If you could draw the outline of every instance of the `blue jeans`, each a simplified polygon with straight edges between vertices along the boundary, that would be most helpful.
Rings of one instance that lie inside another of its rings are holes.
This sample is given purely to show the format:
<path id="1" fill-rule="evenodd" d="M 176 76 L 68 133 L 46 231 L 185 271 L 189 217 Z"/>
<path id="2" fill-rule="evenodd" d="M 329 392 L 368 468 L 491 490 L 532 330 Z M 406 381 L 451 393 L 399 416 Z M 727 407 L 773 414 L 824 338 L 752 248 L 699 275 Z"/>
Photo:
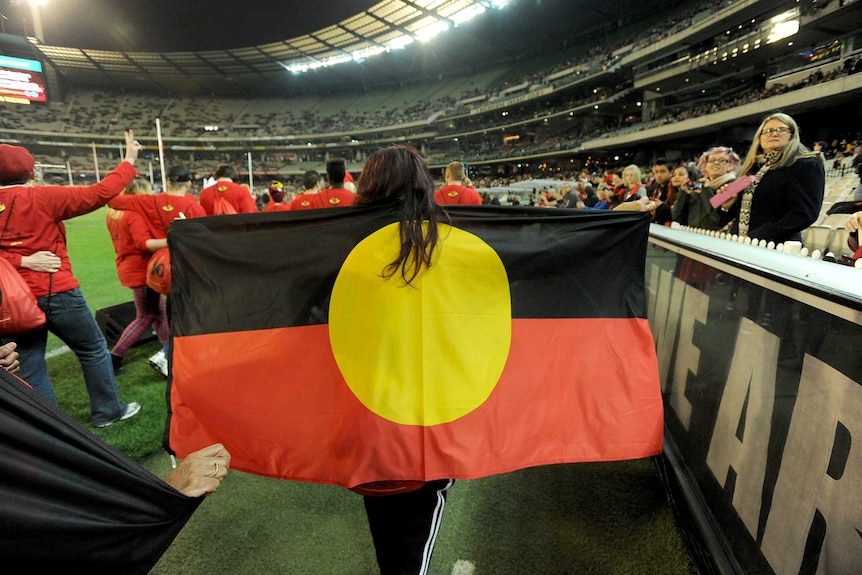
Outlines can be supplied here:
<path id="1" fill-rule="evenodd" d="M 39 297 L 38 304 L 46 315 L 46 324 L 38 330 L 12 338 L 16 342 L 21 367 L 17 375 L 44 397 L 56 404 L 56 399 L 49 376 L 45 356 L 48 330 L 61 339 L 76 355 L 80 363 L 90 400 L 92 424 L 96 425 L 115 421 L 124 414 L 127 406 L 120 399 L 106 342 L 79 288 L 71 290 Z"/>

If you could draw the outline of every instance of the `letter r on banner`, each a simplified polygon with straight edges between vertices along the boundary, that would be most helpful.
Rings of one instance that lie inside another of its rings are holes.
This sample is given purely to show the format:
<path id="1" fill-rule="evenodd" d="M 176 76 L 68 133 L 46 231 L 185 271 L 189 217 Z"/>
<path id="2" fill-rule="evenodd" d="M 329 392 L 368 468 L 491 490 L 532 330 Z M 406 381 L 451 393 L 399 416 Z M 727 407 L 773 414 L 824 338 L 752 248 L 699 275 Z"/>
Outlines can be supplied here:
<path id="1" fill-rule="evenodd" d="M 800 384 L 761 549 L 767 560 L 778 575 L 799 573 L 815 512 L 819 511 L 825 518 L 826 533 L 820 549 L 811 549 L 812 553 L 820 552 L 817 573 L 855 573 L 862 567 L 862 445 L 862 427 L 859 416 L 862 412 L 862 386 L 814 357 L 806 356 Z M 850 440 L 841 448 L 835 448 L 836 430 L 840 425 L 850 430 Z"/>

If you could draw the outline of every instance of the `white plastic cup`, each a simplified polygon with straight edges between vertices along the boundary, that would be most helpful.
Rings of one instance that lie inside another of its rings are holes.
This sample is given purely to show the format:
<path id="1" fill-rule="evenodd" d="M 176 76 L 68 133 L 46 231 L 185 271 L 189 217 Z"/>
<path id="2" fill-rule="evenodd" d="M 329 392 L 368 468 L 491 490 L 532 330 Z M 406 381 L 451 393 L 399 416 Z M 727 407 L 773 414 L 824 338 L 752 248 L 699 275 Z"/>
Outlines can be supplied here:
<path id="1" fill-rule="evenodd" d="M 799 241 L 788 241 L 784 243 L 784 253 L 795 255 L 799 255 L 802 248 L 802 243 Z"/>

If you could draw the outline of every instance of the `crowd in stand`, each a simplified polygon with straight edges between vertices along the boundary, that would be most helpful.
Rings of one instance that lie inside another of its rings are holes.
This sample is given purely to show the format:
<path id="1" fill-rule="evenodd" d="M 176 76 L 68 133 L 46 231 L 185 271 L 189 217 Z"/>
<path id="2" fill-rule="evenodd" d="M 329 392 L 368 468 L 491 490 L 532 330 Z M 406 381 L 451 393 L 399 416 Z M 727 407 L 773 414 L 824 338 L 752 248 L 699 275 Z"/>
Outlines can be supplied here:
<path id="1" fill-rule="evenodd" d="M 735 3 L 731 1 L 705 1 L 668 22 L 624 39 L 613 46 L 592 46 L 582 56 L 566 58 L 543 69 L 495 84 L 466 90 L 457 95 L 392 103 L 394 97 L 360 111 L 325 111 L 306 101 L 301 105 L 273 100 L 234 101 L 215 98 L 182 98 L 73 92 L 67 102 L 55 102 L 46 106 L 0 107 L 0 137 L 11 135 L 3 130 L 23 130 L 25 134 L 14 134 L 14 140 L 27 144 L 43 138 L 26 132 L 39 131 L 60 134 L 113 133 L 119 125 L 136 125 L 140 118 L 161 118 L 162 134 L 168 138 L 199 138 L 205 125 L 220 127 L 204 134 L 209 138 L 290 138 L 308 135 L 332 134 L 343 145 L 354 143 L 352 133 L 401 127 L 396 134 L 400 141 L 429 131 L 455 135 L 532 122 L 528 136 L 504 141 L 492 136 L 466 139 L 459 149 L 450 151 L 431 148 L 425 152 L 429 162 L 446 163 L 455 154 L 459 160 L 473 162 L 577 149 L 585 141 L 635 132 L 711 114 L 858 72 L 862 67 L 862 59 L 852 56 L 825 72 L 817 70 L 798 82 L 751 88 L 745 86 L 711 101 L 687 102 L 664 110 L 650 120 L 609 116 L 578 122 L 535 124 L 539 120 L 566 113 L 579 114 L 628 90 L 625 83 L 592 90 L 584 97 L 573 96 L 563 101 L 541 98 L 510 109 L 501 121 L 499 114 L 470 114 L 470 105 L 463 102 L 480 95 L 486 98 L 475 105 L 497 98 L 509 87 L 525 85 L 532 87 L 565 85 L 586 71 L 604 71 L 618 59 L 619 50 L 635 51 L 692 26 Z M 273 176 L 296 164 L 323 162 L 324 155 L 312 145 L 302 150 L 300 141 L 288 147 L 284 153 L 264 153 L 255 158 L 255 170 Z M 73 171 L 89 172 L 94 162 L 89 153 L 74 152 L 68 156 L 64 150 L 54 156 L 36 155 L 42 164 L 69 165 Z M 214 159 L 212 154 L 191 153 L 181 159 L 191 168 Z M 228 154 L 223 160 L 242 170 L 246 161 L 245 154 Z M 155 130 L 138 127 L 143 136 Z M 367 134 L 358 141 L 375 138 Z M 547 79 L 567 71 L 552 81 Z"/>
<path id="2" fill-rule="evenodd" d="M 682 105 L 652 120 L 630 124 L 621 119 L 606 119 L 599 125 L 591 127 L 581 124 L 562 133 L 554 133 L 552 129 L 536 130 L 532 138 L 504 144 L 493 139 L 469 144 L 462 152 L 464 161 L 479 161 L 577 148 L 582 142 L 592 139 L 640 131 L 718 112 L 859 72 L 862 68 L 862 58 L 851 57 L 828 73 L 813 72 L 807 77 L 791 85 L 777 83 L 768 87 L 744 90 L 712 102 Z M 347 114 L 321 118 L 306 109 L 296 121 L 291 111 L 283 118 L 275 113 L 247 118 L 249 125 L 262 126 L 266 135 L 294 135 L 311 130 L 316 124 L 318 132 L 336 132 L 343 130 L 386 125 L 388 120 L 421 108 L 426 113 L 432 103 L 426 102 L 380 116 L 368 113 L 360 117 Z M 40 108 L 33 106 L 23 109 L 31 113 L 13 115 L 8 107 L 0 108 L 0 125 L 12 129 L 34 128 L 60 132 L 91 131 L 94 121 L 107 121 L 107 126 L 114 129 L 119 120 L 109 114 L 106 120 L 107 107 L 117 105 L 106 96 L 94 94 L 92 107 L 85 105 L 79 106 L 77 114 L 68 116 L 70 124 L 57 130 L 57 108 Z M 511 124 L 546 117 L 593 103 L 605 96 L 601 93 L 582 99 L 571 99 L 561 104 L 542 109 L 527 109 L 522 114 L 507 117 L 505 124 Z M 314 159 L 313 150 L 288 155 L 263 157 L 257 167 L 262 171 L 275 171 L 283 166 Z M 73 170 L 86 170 L 92 166 L 92 158 L 87 155 L 64 157 L 43 157 L 36 155 L 43 164 L 64 164 L 68 160 Z M 456 132 L 489 129 L 500 123 L 486 117 L 453 124 L 448 129 Z M 182 121 L 166 121 L 163 125 L 169 134 L 172 128 L 181 133 L 191 133 L 196 121 L 185 116 Z M 143 115 L 159 113 L 154 103 L 145 104 L 145 100 L 130 101 L 130 113 Z M 216 115 L 222 102 L 214 100 L 209 108 L 214 115 L 208 122 L 221 122 Z M 234 161 L 238 164 L 243 160 L 238 153 Z M 230 114 L 223 119 L 228 125 L 232 118 Z M 610 92 L 622 89 L 618 84 Z"/>
<path id="3" fill-rule="evenodd" d="M 43 129 L 52 132 L 106 134 L 115 132 L 116 128 L 138 118 L 163 118 L 162 130 L 165 137 L 199 137 L 206 125 L 218 125 L 221 129 L 206 136 L 239 136 L 260 137 L 352 132 L 416 122 L 426 122 L 433 117 L 456 117 L 470 112 L 469 106 L 457 103 L 480 95 L 493 99 L 512 86 L 562 86 L 585 71 L 602 72 L 615 63 L 614 52 L 629 45 L 634 51 L 691 26 L 693 22 L 705 19 L 733 2 L 724 1 L 704 1 L 687 13 L 675 16 L 671 21 L 628 38 L 612 46 L 596 46 L 585 48 L 585 55 L 555 63 L 545 70 L 531 72 L 517 79 L 508 78 L 499 84 L 465 90 L 462 94 L 439 97 L 433 100 L 406 101 L 395 107 L 385 103 L 376 108 L 353 112 L 342 110 L 332 113 L 319 114 L 314 110 L 293 111 L 288 104 L 259 114 L 251 105 L 233 105 L 217 99 L 185 99 L 185 105 L 170 97 L 135 98 L 125 96 L 120 98 L 104 93 L 89 94 L 86 98 L 72 96 L 69 102 L 44 107 L 34 106 L 21 109 L 0 108 L 0 128 L 19 130 Z M 621 85 L 605 90 L 603 96 L 574 99 L 545 112 L 554 113 L 561 108 L 581 106 L 620 91 Z M 568 69 L 569 75 L 548 82 L 548 77 Z"/>

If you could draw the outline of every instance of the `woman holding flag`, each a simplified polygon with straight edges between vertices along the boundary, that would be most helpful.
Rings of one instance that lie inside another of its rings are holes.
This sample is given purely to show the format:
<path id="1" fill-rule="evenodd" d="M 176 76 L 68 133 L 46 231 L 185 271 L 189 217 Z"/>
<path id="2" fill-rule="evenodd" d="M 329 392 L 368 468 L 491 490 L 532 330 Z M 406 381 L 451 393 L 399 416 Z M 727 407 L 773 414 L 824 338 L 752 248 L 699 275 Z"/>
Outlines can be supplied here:
<path id="1" fill-rule="evenodd" d="M 357 183 L 356 206 L 393 205 L 398 211 L 401 242 L 396 258 L 382 271 L 385 278 L 400 277 L 409 287 L 424 268 L 429 267 L 439 240 L 437 224 L 446 222 L 446 212 L 435 203 L 433 182 L 424 160 L 413 147 L 395 146 L 379 150 L 369 157 Z M 423 575 L 427 573 L 443 513 L 447 492 L 455 480 L 442 479 L 426 482 L 384 482 L 359 486 L 353 490 L 363 495 L 367 515 L 381 575 Z"/>

